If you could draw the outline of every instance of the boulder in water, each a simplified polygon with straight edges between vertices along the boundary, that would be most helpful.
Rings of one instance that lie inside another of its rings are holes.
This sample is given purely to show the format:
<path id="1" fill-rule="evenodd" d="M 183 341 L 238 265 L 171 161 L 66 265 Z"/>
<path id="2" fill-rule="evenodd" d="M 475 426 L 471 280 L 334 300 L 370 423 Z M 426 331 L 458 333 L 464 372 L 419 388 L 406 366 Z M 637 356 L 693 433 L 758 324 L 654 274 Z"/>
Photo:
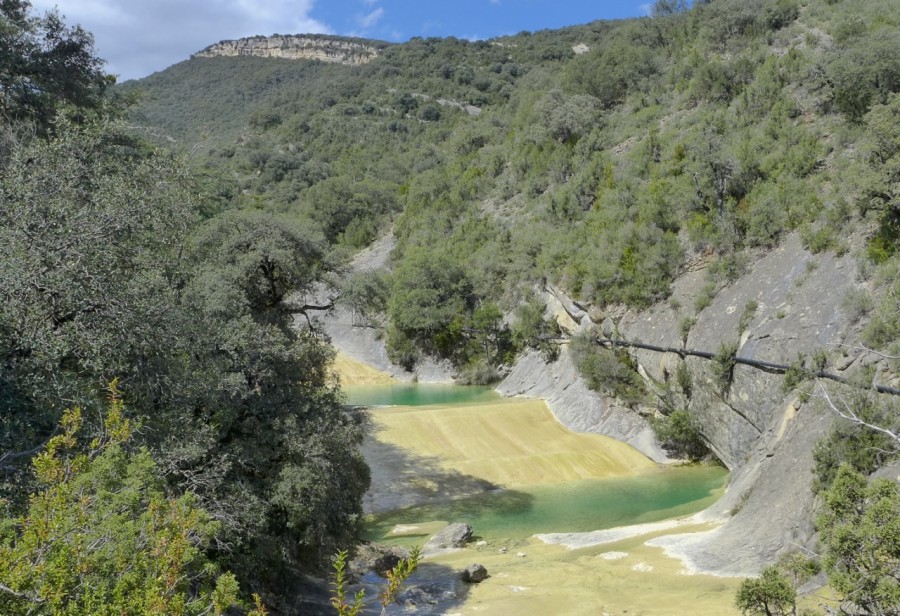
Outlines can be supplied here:
<path id="1" fill-rule="evenodd" d="M 470 583 L 479 583 L 488 578 L 489 576 L 486 568 L 480 564 L 473 564 L 460 571 L 460 578 L 463 582 Z"/>

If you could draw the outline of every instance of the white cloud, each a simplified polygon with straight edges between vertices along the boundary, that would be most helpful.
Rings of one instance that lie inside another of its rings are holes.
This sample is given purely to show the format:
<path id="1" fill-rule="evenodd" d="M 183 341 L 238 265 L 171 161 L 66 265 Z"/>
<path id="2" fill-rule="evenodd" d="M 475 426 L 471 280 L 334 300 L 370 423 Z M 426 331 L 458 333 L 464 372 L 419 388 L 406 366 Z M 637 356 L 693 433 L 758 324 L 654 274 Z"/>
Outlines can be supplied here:
<path id="1" fill-rule="evenodd" d="M 332 29 L 310 16 L 316 0 L 31 0 L 36 11 L 43 12 L 56 6 L 70 24 L 78 23 L 94 34 L 98 55 L 109 60 L 107 70 L 125 79 L 141 77 L 187 58 L 193 53 L 220 40 L 262 34 L 329 33 Z"/>
<path id="2" fill-rule="evenodd" d="M 652 14 L 652 10 L 653 4 L 651 3 L 644 3 L 639 5 L 639 8 L 643 14 L 648 16 Z"/>
<path id="3" fill-rule="evenodd" d="M 367 14 L 359 17 L 357 21 L 360 28 L 364 30 L 368 29 L 376 25 L 382 18 L 385 12 L 383 8 L 380 7 Z"/>

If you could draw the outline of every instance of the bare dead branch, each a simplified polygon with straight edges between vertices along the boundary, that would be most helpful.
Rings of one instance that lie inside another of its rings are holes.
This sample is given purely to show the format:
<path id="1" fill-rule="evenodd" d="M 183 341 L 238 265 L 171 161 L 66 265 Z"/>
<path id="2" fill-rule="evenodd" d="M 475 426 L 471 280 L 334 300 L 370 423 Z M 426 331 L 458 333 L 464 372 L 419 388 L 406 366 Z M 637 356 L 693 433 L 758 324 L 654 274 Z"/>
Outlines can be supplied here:
<path id="1" fill-rule="evenodd" d="M 900 435 L 886 428 L 861 419 L 846 402 L 842 402 L 843 409 L 838 406 L 832 399 L 827 390 L 821 382 L 817 382 L 818 389 L 830 410 L 842 418 L 855 424 L 885 435 L 889 437 L 895 444 L 898 449 L 900 449 Z"/>
<path id="2" fill-rule="evenodd" d="M 884 359 L 893 360 L 900 360 L 900 356 L 896 356 L 888 355 L 865 346 L 866 345 L 851 345 L 838 343 L 833 346 L 843 347 L 866 352 L 871 353 L 880 357 Z"/>

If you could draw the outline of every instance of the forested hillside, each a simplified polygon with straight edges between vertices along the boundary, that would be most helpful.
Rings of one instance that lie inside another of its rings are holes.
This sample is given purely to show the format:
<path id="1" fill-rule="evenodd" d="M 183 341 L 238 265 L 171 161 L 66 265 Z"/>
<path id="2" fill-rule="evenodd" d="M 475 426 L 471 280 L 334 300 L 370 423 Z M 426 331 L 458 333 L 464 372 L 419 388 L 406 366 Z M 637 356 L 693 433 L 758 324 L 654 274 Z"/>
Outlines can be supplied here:
<path id="1" fill-rule="evenodd" d="M 196 57 L 139 81 L 115 86 L 102 72 L 88 33 L 51 16 L 34 18 L 24 0 L 0 2 L 0 507 L 0 613 L 88 613 L 102 605 L 117 613 L 223 613 L 234 603 L 250 611 L 254 592 L 277 613 L 297 613 L 296 592 L 304 578 L 357 539 L 369 473 L 359 450 L 366 419 L 346 408 L 330 366 L 335 353 L 313 319 L 322 297 L 336 298 L 383 334 L 391 361 L 410 369 L 426 355 L 450 361 L 464 382 L 492 382 L 529 347 L 554 357 L 557 328 L 536 291 L 549 283 L 577 301 L 595 320 L 668 301 L 687 339 L 696 314 L 792 232 L 811 253 L 853 254 L 861 289 L 834 301 L 861 323 L 861 341 L 896 373 L 900 344 L 900 18 L 894 0 L 735 0 L 657 1 L 651 17 L 482 40 L 422 39 L 382 47 L 379 57 L 360 67 L 259 57 Z M 892 459 L 898 445 L 895 407 L 860 395 L 861 418 L 889 432 L 876 434 L 857 423 L 838 428 L 818 447 L 817 489 L 827 502 L 821 530 L 826 541 L 841 542 L 840 524 L 873 533 L 871 502 L 889 513 L 897 508 L 896 486 L 868 485 L 842 462 L 867 475 Z M 707 455 L 694 418 L 652 399 L 629 353 L 598 349 L 584 337 L 570 346 L 589 384 L 632 405 L 657 406 L 659 438 L 688 458 Z M 850 596 L 859 578 L 842 569 L 847 545 L 825 564 L 852 606 L 896 606 L 897 584 Z M 397 240 L 387 269 L 345 277 L 349 256 L 389 233 Z M 670 301 L 673 280 L 705 266 L 706 284 L 690 306 Z M 790 378 L 802 382 L 814 367 L 800 361 Z M 776 571 L 760 593 L 783 590 Z M 862 368 L 856 383 L 871 387 L 872 369 Z M 689 374 L 675 376 L 684 392 L 692 387 Z M 841 500 L 857 502 L 855 513 L 840 508 Z"/>
<path id="2" fill-rule="evenodd" d="M 601 310 L 617 305 L 644 306 L 666 298 L 673 278 L 693 262 L 711 259 L 709 282 L 698 306 L 745 270 L 749 252 L 774 247 L 787 232 L 797 230 L 811 251 L 850 251 L 852 235 L 868 237 L 864 260 L 891 277 L 898 233 L 896 158 L 900 40 L 898 21 L 890 2 L 699 1 L 690 11 L 680 2 L 658 2 L 653 18 L 590 25 L 476 42 L 452 39 L 419 39 L 386 48 L 379 59 L 361 68 L 247 58 L 196 58 L 124 88 L 143 97 L 129 117 L 195 153 L 198 163 L 226 172 L 243 206 L 312 221 L 332 244 L 354 251 L 391 228 L 398 239 L 392 280 L 380 280 L 388 315 L 388 344 L 394 361 L 411 367 L 420 352 L 449 357 L 461 368 L 508 362 L 515 347 L 499 316 L 522 305 L 534 283 L 546 278 L 580 300 Z M 891 294 L 877 307 L 867 340 L 883 349 L 896 337 L 886 325 L 897 309 Z"/>

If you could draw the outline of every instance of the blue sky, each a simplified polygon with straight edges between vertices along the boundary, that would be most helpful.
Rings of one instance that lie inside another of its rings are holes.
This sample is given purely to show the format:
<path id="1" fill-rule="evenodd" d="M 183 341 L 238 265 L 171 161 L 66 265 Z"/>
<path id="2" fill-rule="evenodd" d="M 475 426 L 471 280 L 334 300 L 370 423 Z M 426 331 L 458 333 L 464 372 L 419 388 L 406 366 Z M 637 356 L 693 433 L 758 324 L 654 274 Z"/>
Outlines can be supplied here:
<path id="1" fill-rule="evenodd" d="M 94 34 L 99 55 L 108 61 L 107 70 L 123 80 L 142 77 L 188 58 L 192 53 L 221 40 L 261 34 L 326 33 L 367 37 L 400 42 L 415 36 L 453 36 L 472 39 L 579 24 L 602 18 L 616 18 L 646 14 L 651 0 L 413 0 L 30 0 L 39 14 L 56 7 L 70 24 L 78 23 Z"/>
<path id="2" fill-rule="evenodd" d="M 346 0 L 342 2 L 318 2 L 311 13 L 343 34 L 357 32 L 363 35 L 386 40 L 397 41 L 407 40 L 414 36 L 453 36 L 472 39 L 488 38 L 527 30 L 531 31 L 585 23 L 601 18 L 617 18 L 644 14 L 643 4 L 649 0 L 613 1 L 591 0 L 458 0 L 454 1 L 400 0 Z"/>

